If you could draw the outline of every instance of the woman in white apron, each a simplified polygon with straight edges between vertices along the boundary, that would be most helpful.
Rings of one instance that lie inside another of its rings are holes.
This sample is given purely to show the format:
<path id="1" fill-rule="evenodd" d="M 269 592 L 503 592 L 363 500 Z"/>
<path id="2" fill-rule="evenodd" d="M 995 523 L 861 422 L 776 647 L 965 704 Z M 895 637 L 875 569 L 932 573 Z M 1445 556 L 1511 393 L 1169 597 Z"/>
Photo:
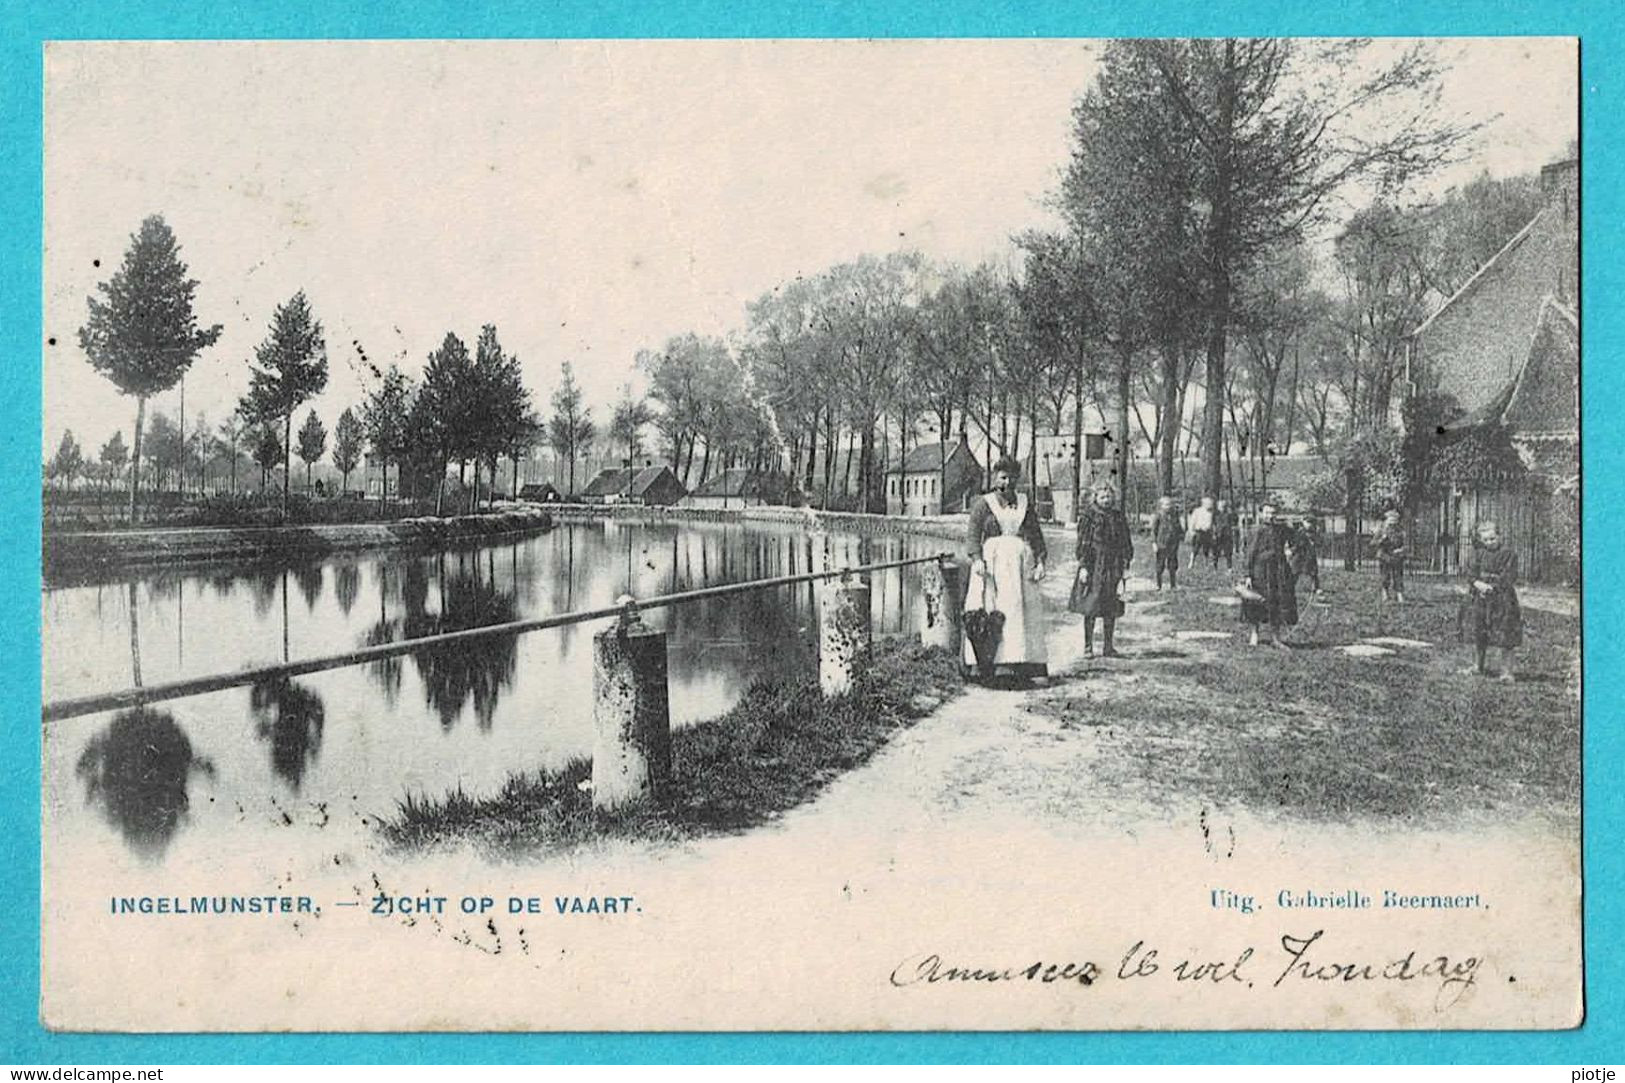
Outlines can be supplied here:
<path id="1" fill-rule="evenodd" d="M 1043 604 L 1039 584 L 1045 573 L 1046 544 L 1027 494 L 1019 491 L 1020 465 L 1007 457 L 994 466 L 995 489 L 971 504 L 966 542 L 971 562 L 965 604 L 966 613 L 981 609 L 1004 615 L 992 660 L 994 677 L 1021 679 L 1048 675 Z M 977 657 L 968 636 L 963 649 L 963 662 L 972 673 L 977 671 Z"/>

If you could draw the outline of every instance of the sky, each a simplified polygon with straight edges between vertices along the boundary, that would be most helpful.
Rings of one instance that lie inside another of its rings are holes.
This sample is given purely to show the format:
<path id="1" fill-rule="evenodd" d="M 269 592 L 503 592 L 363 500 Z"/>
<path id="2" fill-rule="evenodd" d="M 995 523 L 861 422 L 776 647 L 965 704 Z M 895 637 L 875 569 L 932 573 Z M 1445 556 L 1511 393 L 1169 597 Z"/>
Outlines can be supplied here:
<path id="1" fill-rule="evenodd" d="M 910 249 L 945 263 L 1012 258 L 1011 235 L 1055 223 L 1045 204 L 1068 157 L 1071 107 L 1093 77 L 1096 45 L 1084 40 L 928 41 L 289 42 L 51 43 L 46 52 L 43 450 L 48 456 L 69 428 L 90 456 L 118 428 L 128 442 L 136 408 L 90 367 L 76 341 L 88 298 L 115 269 L 143 217 L 159 212 L 174 230 L 193 279 L 199 323 L 223 325 L 220 341 L 197 359 L 185 383 L 188 427 L 201 410 L 216 425 L 234 409 L 275 307 L 303 289 L 325 329 L 331 370 L 327 390 L 311 404 L 329 425 L 373 383 L 361 356 L 415 373 L 449 330 L 471 345 L 483 323 L 493 323 L 543 410 L 569 361 L 595 414 L 603 416 L 635 374 L 635 353 L 685 331 L 722 335 L 745 326 L 745 304 L 780 283 L 865 254 Z M 1440 111 L 1488 122 L 1468 159 L 1430 181 L 1439 190 L 1481 172 L 1522 173 L 1561 157 L 1577 132 L 1577 56 L 1572 39 L 1476 39 L 1440 43 L 1450 64 Z M 149 404 L 174 416 L 178 390 Z"/>

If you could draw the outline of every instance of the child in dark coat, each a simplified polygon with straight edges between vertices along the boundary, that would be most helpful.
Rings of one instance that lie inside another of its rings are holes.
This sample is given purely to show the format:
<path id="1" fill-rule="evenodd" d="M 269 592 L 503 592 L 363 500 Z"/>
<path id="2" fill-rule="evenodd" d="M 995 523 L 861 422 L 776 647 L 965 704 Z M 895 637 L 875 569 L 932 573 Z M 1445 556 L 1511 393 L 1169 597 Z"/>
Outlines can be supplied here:
<path id="1" fill-rule="evenodd" d="M 1104 640 L 1103 657 L 1118 657 L 1114 642 L 1115 622 L 1125 609 L 1118 589 L 1133 559 L 1133 545 L 1126 518 L 1118 507 L 1115 489 L 1106 483 L 1096 487 L 1092 504 L 1081 513 L 1078 524 L 1076 553 L 1078 568 L 1069 603 L 1070 610 L 1085 617 L 1084 657 L 1093 658 L 1095 617 L 1102 620 Z"/>
<path id="2" fill-rule="evenodd" d="M 1267 623 L 1271 629 L 1272 643 L 1285 650 L 1285 629 L 1297 624 L 1299 618 L 1295 586 L 1296 575 L 1290 561 L 1290 535 L 1286 524 L 1276 520 L 1274 505 L 1266 504 L 1260 507 L 1257 527 L 1249 543 L 1246 559 L 1247 580 L 1242 594 L 1241 621 L 1251 625 L 1250 645 L 1258 646 L 1260 626 Z"/>
<path id="3" fill-rule="evenodd" d="M 1319 567 L 1318 520 L 1311 517 L 1295 525 L 1290 540 L 1294 573 L 1298 579 L 1308 578 L 1314 592 L 1318 594 L 1321 590 Z"/>
<path id="4" fill-rule="evenodd" d="M 1458 620 L 1462 638 L 1473 642 L 1475 650 L 1475 673 L 1487 676 L 1486 658 L 1489 647 L 1500 647 L 1503 669 L 1499 680 L 1512 683 L 1513 679 L 1511 651 L 1522 644 L 1521 610 L 1515 588 L 1518 571 L 1517 555 L 1504 545 L 1494 522 L 1485 521 L 1478 528 L 1472 553 L 1463 570 L 1467 589 Z"/>
<path id="5" fill-rule="evenodd" d="M 1386 512 L 1383 525 L 1373 537 L 1381 576 L 1381 584 L 1384 599 L 1404 603 L 1403 576 L 1407 544 L 1400 522 L 1400 514 L 1396 509 Z"/>
<path id="6" fill-rule="evenodd" d="M 1180 545 L 1183 539 L 1185 526 L 1172 496 L 1164 496 L 1159 499 L 1157 510 L 1153 517 L 1152 527 L 1156 585 L 1160 591 L 1165 570 L 1167 574 L 1169 589 L 1176 589 Z"/>

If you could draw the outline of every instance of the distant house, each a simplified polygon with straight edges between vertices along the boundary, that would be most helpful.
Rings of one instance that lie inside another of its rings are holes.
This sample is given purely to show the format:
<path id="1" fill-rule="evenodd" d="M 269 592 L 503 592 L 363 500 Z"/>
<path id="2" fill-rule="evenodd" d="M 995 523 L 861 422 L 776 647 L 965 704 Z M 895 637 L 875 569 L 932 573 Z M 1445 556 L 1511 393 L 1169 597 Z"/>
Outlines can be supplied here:
<path id="1" fill-rule="evenodd" d="M 887 473 L 887 514 L 903 516 L 926 516 L 966 510 L 967 501 L 982 491 L 983 469 L 965 443 L 956 442 L 948 447 L 945 460 L 943 443 L 925 444 L 910 450 L 900 466 Z"/>
<path id="2" fill-rule="evenodd" d="M 399 474 L 398 470 L 386 470 L 382 459 L 369 451 L 364 457 L 363 475 L 364 479 L 364 491 L 367 498 L 376 499 L 396 496 Z"/>
<path id="3" fill-rule="evenodd" d="M 632 470 L 620 469 L 604 469 L 592 478 L 580 495 L 581 501 L 591 504 L 604 504 L 620 502 L 625 497 L 629 484 L 634 476 Z"/>
<path id="4" fill-rule="evenodd" d="M 1448 566 L 1469 552 L 1478 522 L 1493 518 L 1531 578 L 1560 579 L 1577 577 L 1579 553 L 1579 492 L 1578 162 L 1570 159 L 1541 170 L 1547 205 L 1410 336 L 1406 369 L 1411 392 L 1436 390 L 1452 398 L 1465 411 L 1440 434 L 1447 465 L 1452 444 L 1508 438 L 1519 460 L 1510 470 L 1448 469 L 1443 492 L 1436 505 L 1424 509 L 1411 533 L 1436 542 L 1438 563 Z M 1470 463 L 1479 457 L 1459 454 L 1455 459 Z"/>
<path id="5" fill-rule="evenodd" d="M 555 503 L 562 502 L 564 496 L 550 481 L 540 483 L 528 483 L 522 486 L 519 495 L 519 499 L 539 503 Z"/>
<path id="6" fill-rule="evenodd" d="M 706 509 L 759 506 L 784 503 L 789 486 L 787 480 L 782 474 L 752 471 L 746 468 L 732 468 L 714 476 L 682 500 L 682 506 Z"/>
<path id="7" fill-rule="evenodd" d="M 687 494 L 687 489 L 668 465 L 648 466 L 637 472 L 627 487 L 624 500 L 646 505 L 677 505 Z"/>

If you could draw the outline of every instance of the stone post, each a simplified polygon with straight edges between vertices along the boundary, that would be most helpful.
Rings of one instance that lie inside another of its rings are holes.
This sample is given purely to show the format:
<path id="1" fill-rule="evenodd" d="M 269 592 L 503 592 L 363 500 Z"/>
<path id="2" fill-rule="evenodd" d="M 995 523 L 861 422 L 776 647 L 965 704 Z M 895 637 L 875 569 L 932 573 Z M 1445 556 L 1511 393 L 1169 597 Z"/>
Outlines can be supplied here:
<path id="1" fill-rule="evenodd" d="M 826 699 L 851 692 L 854 679 L 867 660 L 872 634 L 869 584 L 846 574 L 819 584 L 819 676 L 821 689 Z"/>
<path id="2" fill-rule="evenodd" d="M 593 799 L 596 809 L 614 809 L 655 797 L 671 779 L 671 745 L 667 679 L 666 633 L 645 628 L 630 597 L 619 598 L 625 609 L 616 627 L 595 634 L 593 641 L 593 662 L 595 743 L 592 767 Z"/>
<path id="3" fill-rule="evenodd" d="M 961 607 L 962 603 L 961 568 L 957 563 L 946 559 L 921 565 L 921 640 L 927 646 L 936 647 L 956 655 L 960 649 Z"/>

